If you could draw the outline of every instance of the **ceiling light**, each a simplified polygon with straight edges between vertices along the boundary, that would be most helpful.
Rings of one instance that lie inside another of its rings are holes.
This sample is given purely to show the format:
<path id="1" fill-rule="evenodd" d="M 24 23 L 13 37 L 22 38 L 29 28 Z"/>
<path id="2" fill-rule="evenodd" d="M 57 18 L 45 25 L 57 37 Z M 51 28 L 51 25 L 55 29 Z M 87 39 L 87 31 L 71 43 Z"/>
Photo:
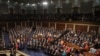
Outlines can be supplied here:
<path id="1" fill-rule="evenodd" d="M 8 0 L 7 3 L 11 2 Z"/>
<path id="2" fill-rule="evenodd" d="M 67 0 L 66 1 L 66 3 L 69 3 L 71 1 Z"/>
<path id="3" fill-rule="evenodd" d="M 41 3 L 38 2 L 37 4 L 39 5 Z"/>
<path id="4" fill-rule="evenodd" d="M 85 0 L 83 1 L 88 2 L 90 0 Z"/>
<path id="5" fill-rule="evenodd" d="M 21 3 L 22 6 L 24 3 Z"/>
<path id="6" fill-rule="evenodd" d="M 32 4 L 31 6 L 36 6 L 36 4 Z"/>
<path id="7" fill-rule="evenodd" d="M 48 5 L 48 1 L 47 3 L 46 1 L 42 3 L 45 7 L 46 6 Z"/>
<path id="8" fill-rule="evenodd" d="M 51 1 L 51 4 L 53 4 L 53 1 Z"/>
<path id="9" fill-rule="evenodd" d="M 28 2 L 27 6 L 31 5 L 29 4 Z"/>
<path id="10" fill-rule="evenodd" d="M 17 2 L 15 2 L 15 5 L 19 3 Z"/>

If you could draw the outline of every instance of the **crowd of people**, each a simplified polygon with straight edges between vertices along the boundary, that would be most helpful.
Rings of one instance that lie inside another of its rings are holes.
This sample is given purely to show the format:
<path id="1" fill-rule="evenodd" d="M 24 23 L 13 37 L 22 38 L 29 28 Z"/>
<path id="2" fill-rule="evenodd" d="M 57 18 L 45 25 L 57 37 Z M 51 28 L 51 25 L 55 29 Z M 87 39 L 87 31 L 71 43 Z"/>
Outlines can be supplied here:
<path id="1" fill-rule="evenodd" d="M 2 50 L 4 46 L 4 44 L 2 43 L 4 43 L 2 39 L 0 39 L 0 43 L 1 45 L 0 46 L 0 50 Z"/>
<path id="2" fill-rule="evenodd" d="M 28 38 L 28 36 L 31 30 L 31 27 L 29 27 L 23 28 L 25 27 L 22 28 L 19 26 L 15 28 L 9 30 L 9 37 L 11 45 L 16 45 L 14 46 L 19 47 L 17 45 L 20 43 L 25 44 Z"/>
<path id="3" fill-rule="evenodd" d="M 9 30 L 9 36 L 11 43 L 10 42 L 10 47 L 15 49 L 22 50 L 26 49 L 29 50 L 37 51 L 41 51 L 49 56 L 85 56 L 85 52 L 84 54 L 85 51 L 90 51 L 88 52 L 95 54 L 93 55 L 99 56 L 100 54 L 100 40 L 99 42 L 100 38 L 99 40 L 100 35 L 95 32 L 96 31 L 86 32 L 77 32 L 77 31 L 75 32 L 71 30 L 67 30 L 69 32 L 65 32 L 67 33 L 63 35 L 63 34 L 66 30 L 57 30 L 50 28 L 38 27 L 37 26 L 35 30 L 35 27 L 33 31 L 33 27 L 19 27 L 21 26 L 14 28 Z M 75 48 L 74 46 L 70 46 L 67 44 L 65 43 L 71 43 L 72 45 L 76 44 L 75 45 L 79 46 L 79 49 Z M 32 36 L 29 35 L 32 34 Z"/>
<path id="4" fill-rule="evenodd" d="M 95 54 L 97 52 L 95 51 L 100 51 L 100 40 L 99 42 L 100 38 L 99 39 L 100 35 L 95 32 L 96 31 L 86 32 L 77 32 L 69 31 L 68 33 L 63 36 L 65 37 L 62 37 L 63 40 L 68 42 L 71 43 L 72 43 L 79 46 L 80 47 L 80 51 L 83 51 L 81 52 L 85 51 L 89 51 L 91 53 Z"/>
<path id="5" fill-rule="evenodd" d="M 5 43 L 4 45 L 4 39 L 3 41 L 4 37 L 3 39 L 4 36 L 2 30 L 0 28 L 0 50 L 4 49 L 5 45 L 4 47 Z"/>

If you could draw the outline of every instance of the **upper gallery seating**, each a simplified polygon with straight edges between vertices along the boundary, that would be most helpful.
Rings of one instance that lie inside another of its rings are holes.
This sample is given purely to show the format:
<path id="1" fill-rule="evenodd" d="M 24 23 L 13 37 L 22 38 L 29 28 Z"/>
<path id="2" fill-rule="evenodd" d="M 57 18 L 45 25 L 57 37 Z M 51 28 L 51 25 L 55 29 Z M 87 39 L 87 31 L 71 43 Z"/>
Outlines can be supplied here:
<path id="1" fill-rule="evenodd" d="M 9 14 L 0 14 L 0 19 L 3 19 L 3 20 L 0 20 L 0 21 L 15 21 L 16 20 L 18 21 L 18 20 L 49 20 L 49 21 L 51 20 L 52 21 L 53 20 L 53 21 L 65 21 L 65 20 L 68 20 L 71 19 L 72 21 L 90 21 L 91 22 L 93 21 L 93 22 L 96 21 L 99 22 L 100 17 L 93 17 L 93 15 L 91 15 L 91 14 L 89 15 L 90 14 L 82 15 L 82 14 L 77 15 L 77 17 L 74 17 L 73 15 L 70 14 L 36 14 L 36 15 L 27 15 L 27 14 L 26 15 L 21 15 L 21 14 L 14 14 L 14 15 L 9 15 Z M 88 15 L 88 16 L 87 15 Z M 96 18 L 96 19 L 95 18 Z M 94 19 L 95 19 L 95 20 Z"/>

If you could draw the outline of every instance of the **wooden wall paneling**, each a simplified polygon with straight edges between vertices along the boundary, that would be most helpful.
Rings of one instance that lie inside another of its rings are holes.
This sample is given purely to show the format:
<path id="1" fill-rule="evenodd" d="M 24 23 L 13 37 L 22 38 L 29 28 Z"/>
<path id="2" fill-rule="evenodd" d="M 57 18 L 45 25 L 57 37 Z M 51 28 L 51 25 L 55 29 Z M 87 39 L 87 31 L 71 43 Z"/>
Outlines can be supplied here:
<path id="1" fill-rule="evenodd" d="M 37 22 L 34 22 L 34 26 L 37 26 Z"/>
<path id="2" fill-rule="evenodd" d="M 67 24 L 67 29 L 69 30 L 73 30 L 73 26 L 75 25 L 72 24 Z"/>
<path id="3" fill-rule="evenodd" d="M 100 33 L 100 27 L 99 25 L 98 33 Z"/>
<path id="4" fill-rule="evenodd" d="M 35 22 L 33 22 L 34 26 L 37 26 L 37 22 L 33 21 Z"/>
<path id="5" fill-rule="evenodd" d="M 40 27 L 41 27 L 41 22 L 37 22 L 37 26 Z"/>
<path id="6" fill-rule="evenodd" d="M 22 25 L 22 21 L 21 24 L 21 29 L 23 26 Z"/>
<path id="7" fill-rule="evenodd" d="M 49 23 L 45 22 L 43 22 L 42 25 L 42 27 L 44 27 L 48 28 L 49 27 Z"/>
<path id="8" fill-rule="evenodd" d="M 9 22 L 8 25 L 9 30 L 10 29 L 15 28 L 15 26 L 14 22 Z"/>
<path id="9" fill-rule="evenodd" d="M 24 21 L 24 25 L 26 28 L 27 24 L 26 21 Z"/>
<path id="10" fill-rule="evenodd" d="M 75 29 L 76 31 L 87 32 L 87 29 L 88 25 L 75 25 Z"/>
<path id="11" fill-rule="evenodd" d="M 16 22 L 16 27 L 18 30 L 21 29 L 21 22 Z"/>
<path id="12" fill-rule="evenodd" d="M 31 28 L 32 24 L 32 21 L 29 21 L 29 25 Z"/>
<path id="13" fill-rule="evenodd" d="M 65 24 L 63 23 L 57 23 L 56 26 L 56 30 L 65 30 Z"/>
<path id="14" fill-rule="evenodd" d="M 6 23 L 0 23 L 0 27 L 5 27 L 6 25 Z"/>
<path id="15" fill-rule="evenodd" d="M 90 26 L 89 29 L 89 31 L 96 30 L 94 31 L 98 32 L 99 26 Z"/>
<path id="16" fill-rule="evenodd" d="M 34 21 L 32 21 L 32 26 L 34 26 Z"/>
<path id="17" fill-rule="evenodd" d="M 12 25 L 13 29 L 15 26 L 14 22 L 10 24 Z"/>
<path id="18" fill-rule="evenodd" d="M 55 23 L 50 23 L 50 28 L 55 28 Z"/>
<path id="19" fill-rule="evenodd" d="M 16 26 L 21 26 L 21 22 L 16 22 Z"/>
<path id="20" fill-rule="evenodd" d="M 26 26 L 29 27 L 29 21 L 26 21 Z"/>
<path id="21" fill-rule="evenodd" d="M 22 27 L 25 27 L 25 22 L 23 20 L 22 25 Z"/>
<path id="22" fill-rule="evenodd" d="M 15 26 L 16 29 L 16 22 L 14 22 Z"/>
<path id="23" fill-rule="evenodd" d="M 98 33 L 100 33 L 100 27 L 99 25 Z"/>
<path id="24" fill-rule="evenodd" d="M 50 22 L 48 22 L 48 26 L 50 29 Z"/>

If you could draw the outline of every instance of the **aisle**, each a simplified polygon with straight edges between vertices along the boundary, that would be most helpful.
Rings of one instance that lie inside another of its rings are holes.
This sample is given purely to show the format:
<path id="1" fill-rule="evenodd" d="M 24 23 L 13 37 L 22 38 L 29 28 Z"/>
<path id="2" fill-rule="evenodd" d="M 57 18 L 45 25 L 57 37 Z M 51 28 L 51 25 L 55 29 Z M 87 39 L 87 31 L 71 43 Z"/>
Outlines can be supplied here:
<path id="1" fill-rule="evenodd" d="M 28 41 L 26 41 L 25 50 L 27 48 L 27 44 L 33 36 L 34 32 L 35 31 L 31 31 L 28 37 Z"/>
<path id="2" fill-rule="evenodd" d="M 42 52 L 38 52 L 32 51 L 24 50 L 21 52 L 25 52 L 25 53 L 30 55 L 31 56 L 48 56 L 46 55 Z"/>
<path id="3" fill-rule="evenodd" d="M 28 37 L 28 41 L 26 42 L 25 49 L 21 51 L 24 52 L 25 52 L 25 53 L 30 55 L 31 56 L 46 56 L 43 52 L 42 54 L 42 50 L 41 52 L 29 51 L 27 49 L 27 44 L 33 36 L 35 29 L 36 28 L 32 29 L 32 30 L 29 35 Z"/>
<path id="4" fill-rule="evenodd" d="M 4 32 L 4 38 L 5 44 L 5 48 L 9 48 L 10 41 L 9 36 L 10 35 L 6 32 Z"/>

